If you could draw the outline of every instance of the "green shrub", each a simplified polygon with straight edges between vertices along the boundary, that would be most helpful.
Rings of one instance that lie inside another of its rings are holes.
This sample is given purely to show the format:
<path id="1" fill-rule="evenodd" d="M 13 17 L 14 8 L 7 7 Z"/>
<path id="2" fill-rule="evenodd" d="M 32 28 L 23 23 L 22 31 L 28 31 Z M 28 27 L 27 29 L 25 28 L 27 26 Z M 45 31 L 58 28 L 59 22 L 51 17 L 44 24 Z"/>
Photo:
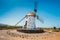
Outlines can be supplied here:
<path id="1" fill-rule="evenodd" d="M 53 32 L 60 32 L 60 30 L 58 29 L 52 29 Z"/>

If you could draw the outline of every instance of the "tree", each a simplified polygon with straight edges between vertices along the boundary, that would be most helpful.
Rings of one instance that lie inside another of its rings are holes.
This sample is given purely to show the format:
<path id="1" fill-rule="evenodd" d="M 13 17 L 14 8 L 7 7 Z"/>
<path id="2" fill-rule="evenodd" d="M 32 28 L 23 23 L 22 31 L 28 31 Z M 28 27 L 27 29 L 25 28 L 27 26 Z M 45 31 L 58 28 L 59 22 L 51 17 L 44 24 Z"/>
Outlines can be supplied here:
<path id="1" fill-rule="evenodd" d="M 56 29 L 55 25 L 53 28 L 54 29 Z"/>

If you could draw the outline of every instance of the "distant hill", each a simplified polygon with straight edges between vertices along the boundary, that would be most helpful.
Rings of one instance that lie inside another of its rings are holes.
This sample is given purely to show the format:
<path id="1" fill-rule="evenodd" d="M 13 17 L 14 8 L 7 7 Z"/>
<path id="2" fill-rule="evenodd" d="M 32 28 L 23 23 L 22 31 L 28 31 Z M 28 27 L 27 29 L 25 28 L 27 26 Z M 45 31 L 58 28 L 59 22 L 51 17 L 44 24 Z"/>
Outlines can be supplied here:
<path id="1" fill-rule="evenodd" d="M 0 26 L 7 26 L 9 25 L 5 24 L 0 23 Z"/>

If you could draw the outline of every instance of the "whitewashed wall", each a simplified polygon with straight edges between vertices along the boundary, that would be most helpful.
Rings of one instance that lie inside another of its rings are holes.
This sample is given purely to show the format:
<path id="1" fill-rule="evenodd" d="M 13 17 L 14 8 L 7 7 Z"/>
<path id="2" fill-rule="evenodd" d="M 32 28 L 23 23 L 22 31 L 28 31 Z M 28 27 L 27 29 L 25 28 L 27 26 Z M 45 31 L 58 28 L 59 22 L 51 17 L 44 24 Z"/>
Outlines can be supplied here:
<path id="1" fill-rule="evenodd" d="M 36 27 L 35 24 L 35 18 L 32 16 L 28 16 L 27 20 L 26 18 L 27 22 L 27 29 L 30 29 L 28 28 L 33 29 Z"/>

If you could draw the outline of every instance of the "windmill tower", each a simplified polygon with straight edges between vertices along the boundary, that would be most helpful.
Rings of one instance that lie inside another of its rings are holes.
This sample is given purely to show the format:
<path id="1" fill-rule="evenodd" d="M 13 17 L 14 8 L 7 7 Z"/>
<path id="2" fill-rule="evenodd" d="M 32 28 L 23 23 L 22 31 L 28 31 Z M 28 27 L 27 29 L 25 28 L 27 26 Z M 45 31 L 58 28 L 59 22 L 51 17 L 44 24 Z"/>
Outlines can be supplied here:
<path id="1" fill-rule="evenodd" d="M 29 13 L 23 18 L 18 22 L 17 22 L 15 26 L 21 22 L 24 18 L 26 18 L 25 25 L 24 24 L 24 29 L 28 29 L 29 31 L 29 29 L 34 30 L 36 30 L 35 19 L 36 18 L 42 22 L 43 24 L 43 20 L 40 18 L 38 18 L 40 17 L 36 15 L 37 11 L 37 1 L 35 1 L 34 4 L 34 11 Z"/>

